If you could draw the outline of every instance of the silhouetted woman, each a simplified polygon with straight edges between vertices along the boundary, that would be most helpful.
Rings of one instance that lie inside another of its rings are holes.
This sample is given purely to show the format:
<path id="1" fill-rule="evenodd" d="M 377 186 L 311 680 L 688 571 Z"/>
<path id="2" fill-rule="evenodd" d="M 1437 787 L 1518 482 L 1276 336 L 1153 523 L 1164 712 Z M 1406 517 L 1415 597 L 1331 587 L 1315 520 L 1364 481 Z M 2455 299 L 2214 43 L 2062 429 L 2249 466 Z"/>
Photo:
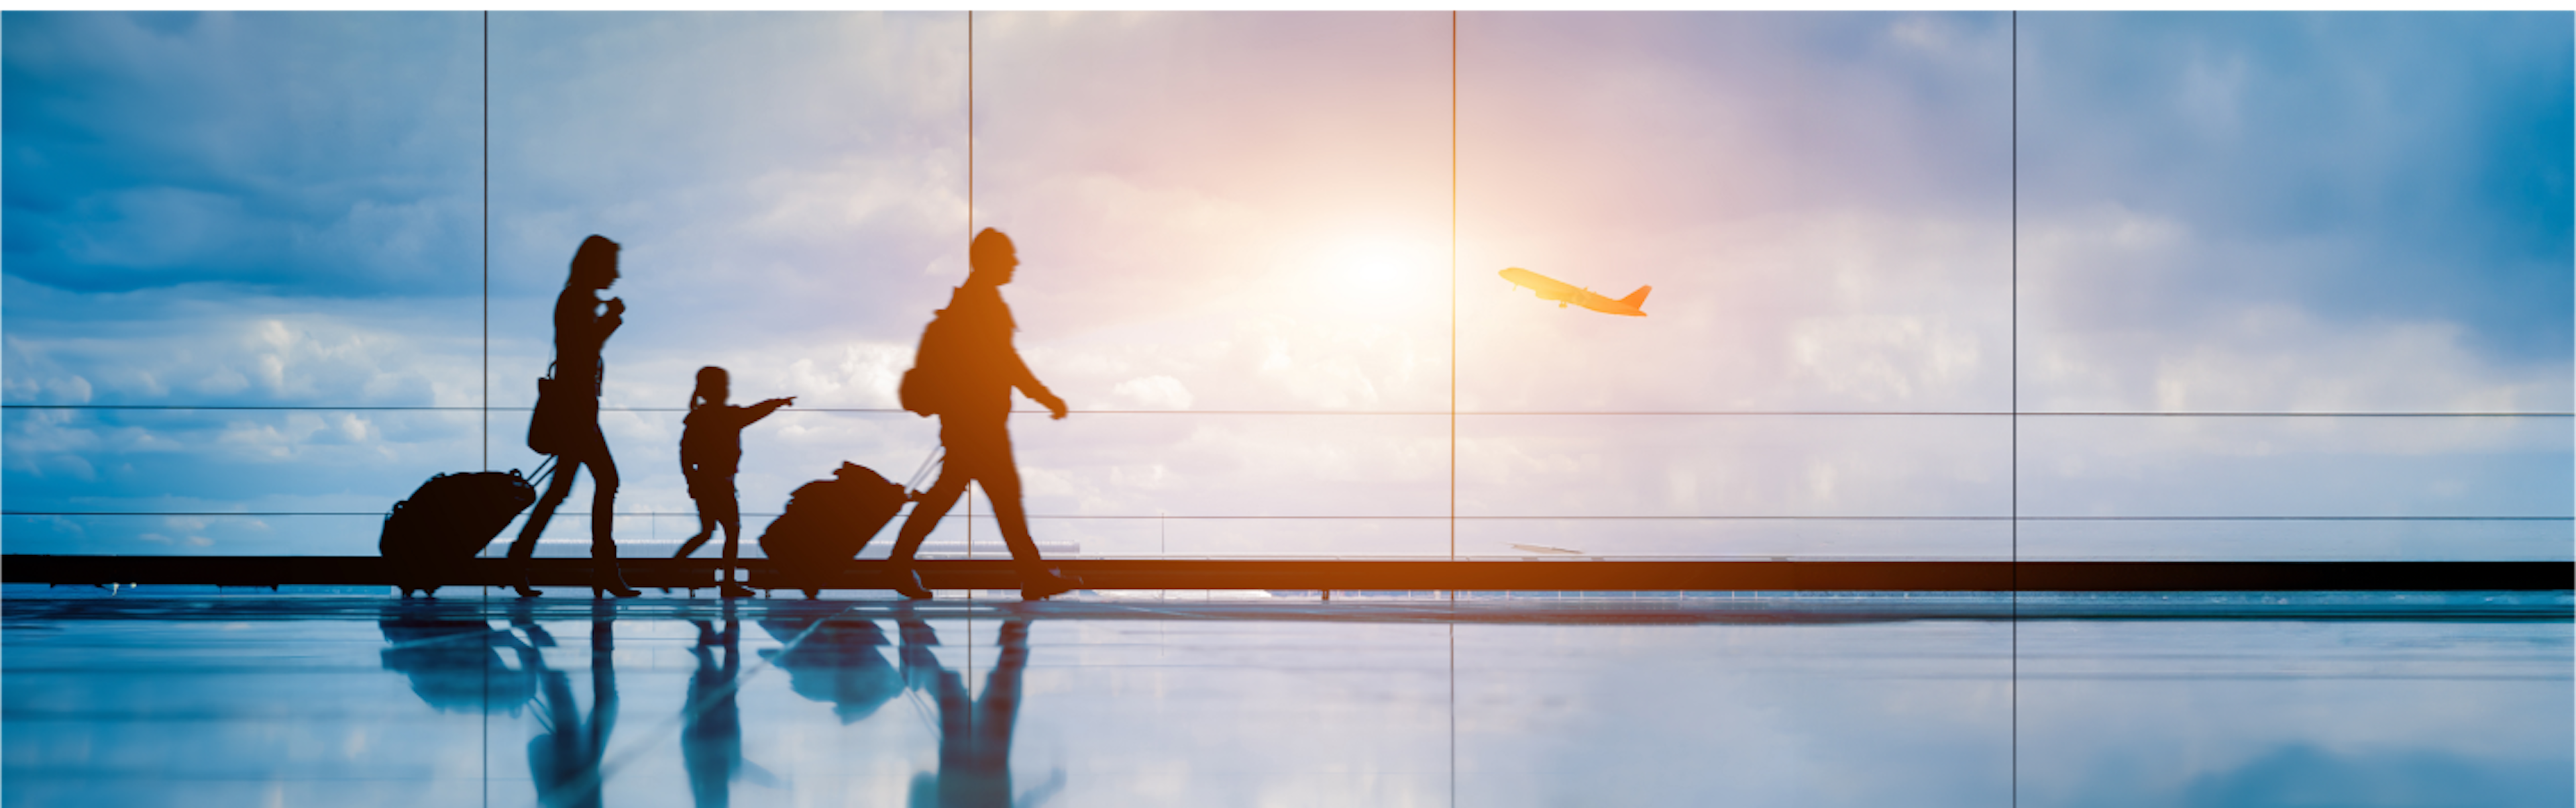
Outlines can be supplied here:
<path id="1" fill-rule="evenodd" d="M 541 732 L 527 744 L 530 770 L 540 805 L 546 808 L 599 808 L 603 803 L 604 774 L 600 769 L 621 705 L 613 663 L 613 606 L 593 604 L 591 665 L 592 707 L 586 719 L 574 698 L 568 673 L 546 667 L 540 654 L 528 654 L 540 679 L 538 720 Z M 535 635 L 533 620 L 525 624 Z"/>
<path id="2" fill-rule="evenodd" d="M 583 240 L 572 260 L 567 283 L 553 310 L 556 361 L 551 390 L 542 393 L 538 416 L 544 420 L 531 425 L 531 446 L 559 459 L 552 480 L 509 550 L 510 558 L 524 561 L 532 556 L 539 536 L 570 490 L 579 468 L 589 466 L 594 478 L 594 496 L 591 510 L 594 595 L 639 596 L 640 591 L 625 586 L 619 573 L 611 530 L 618 475 L 598 420 L 598 400 L 604 375 L 601 353 L 604 342 L 620 327 L 625 306 L 619 298 L 598 299 L 596 295 L 617 281 L 619 244 L 596 234 Z M 521 598 L 538 596 L 523 574 L 516 589 Z"/>
<path id="3" fill-rule="evenodd" d="M 723 368 L 711 366 L 699 370 L 680 442 L 680 462 L 687 488 L 699 512 L 702 530 L 681 545 L 674 557 L 685 557 L 710 539 L 719 526 L 724 530 L 722 597 L 750 597 L 753 591 L 735 582 L 740 520 L 735 480 L 741 455 L 740 433 L 745 427 L 792 403 L 793 397 L 773 398 L 745 408 L 729 404 L 729 375 Z"/>

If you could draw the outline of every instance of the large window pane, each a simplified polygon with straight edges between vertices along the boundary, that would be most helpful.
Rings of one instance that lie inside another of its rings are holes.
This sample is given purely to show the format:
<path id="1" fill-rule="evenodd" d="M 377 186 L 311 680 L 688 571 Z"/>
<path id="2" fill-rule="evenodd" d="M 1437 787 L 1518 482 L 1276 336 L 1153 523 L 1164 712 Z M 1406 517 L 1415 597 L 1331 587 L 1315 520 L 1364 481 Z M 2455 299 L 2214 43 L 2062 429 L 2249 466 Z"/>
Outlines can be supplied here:
<path id="1" fill-rule="evenodd" d="M 480 243 L 480 25 L 468 14 L 9 14 L 5 26 L 6 165 L 5 400 L 11 405 L 1 473 L 13 512 L 381 512 L 434 472 L 481 469 Z M 334 517 L 11 516 L 7 551 L 78 553 L 364 554 L 372 549 L 375 520 Z M 319 410 L 149 409 L 204 406 Z M 444 412 L 332 408 L 454 408 Z"/>

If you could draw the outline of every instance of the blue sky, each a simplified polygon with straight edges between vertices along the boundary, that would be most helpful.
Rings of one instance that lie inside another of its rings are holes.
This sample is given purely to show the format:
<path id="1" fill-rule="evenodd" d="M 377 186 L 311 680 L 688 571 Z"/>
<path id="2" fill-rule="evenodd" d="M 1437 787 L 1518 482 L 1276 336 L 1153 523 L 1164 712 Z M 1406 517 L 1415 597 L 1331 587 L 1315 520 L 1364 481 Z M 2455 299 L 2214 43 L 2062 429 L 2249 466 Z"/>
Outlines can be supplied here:
<path id="1" fill-rule="evenodd" d="M 1078 414 L 1014 424 L 1032 513 L 1082 517 L 1369 515 L 1382 521 L 1040 519 L 1038 536 L 1098 554 L 1445 554 L 1453 451 L 1463 516 L 1990 516 L 2023 515 L 2569 516 L 2576 483 L 2568 418 L 2022 418 L 1982 416 L 1637 416 L 1632 411 L 2171 412 L 2558 412 L 2576 409 L 2569 15 L 2027 15 L 1967 14 L 1463 14 L 1458 23 L 1455 298 L 1452 294 L 1450 18 L 1439 14 L 978 15 L 974 25 L 974 223 L 1012 232 L 1028 265 L 1010 289 L 1025 356 Z M 479 411 L 9 409 L 0 467 L 9 512 L 380 512 L 434 472 L 535 464 L 518 439 L 548 349 L 545 314 L 575 244 L 593 232 L 623 241 L 629 326 L 609 344 L 605 426 L 627 483 L 620 530 L 643 555 L 695 528 L 672 458 L 691 373 L 709 363 L 733 370 L 737 401 L 796 394 L 805 408 L 886 409 L 922 324 L 962 276 L 967 224 L 967 20 L 950 14 L 494 14 L 490 47 L 490 430 Z M 7 404 L 476 408 L 484 402 L 484 36 L 478 14 L 9 14 L 0 18 L 0 343 Z M 2022 525 L 2025 554 L 2079 557 L 2568 557 L 2567 521 L 2527 523 Z M 1569 519 L 1461 522 L 1460 553 L 1510 556 L 1519 542 L 1629 555 L 2002 556 L 2008 524 Z M 8 552 L 367 553 L 377 527 L 366 517 L 6 517 Z M 936 440 L 932 423 L 899 413 L 787 411 L 745 434 L 744 510 L 774 512 L 794 486 L 851 459 L 901 479 Z M 1555 309 L 1492 275 L 1520 265 L 1614 295 L 1653 284 L 1643 321 Z"/>

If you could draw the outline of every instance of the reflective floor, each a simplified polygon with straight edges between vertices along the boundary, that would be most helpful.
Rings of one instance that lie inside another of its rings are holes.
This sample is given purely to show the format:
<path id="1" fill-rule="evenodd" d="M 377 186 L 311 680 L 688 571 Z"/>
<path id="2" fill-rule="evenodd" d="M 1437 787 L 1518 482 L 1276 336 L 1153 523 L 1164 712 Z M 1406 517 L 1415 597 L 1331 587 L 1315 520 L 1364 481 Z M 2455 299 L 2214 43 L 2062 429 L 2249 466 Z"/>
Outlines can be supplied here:
<path id="1" fill-rule="evenodd" d="M 1085 595 L 1036 604 L 950 593 L 933 602 L 655 597 L 607 605 L 562 592 L 532 601 L 475 595 L 406 600 L 369 591 L 78 590 L 15 586 L 0 591 L 0 801 L 8 805 L 1673 805 L 1940 806 L 2570 805 L 2576 794 L 2576 667 L 2567 594 L 2026 597 L 1779 596 L 1526 598 Z"/>

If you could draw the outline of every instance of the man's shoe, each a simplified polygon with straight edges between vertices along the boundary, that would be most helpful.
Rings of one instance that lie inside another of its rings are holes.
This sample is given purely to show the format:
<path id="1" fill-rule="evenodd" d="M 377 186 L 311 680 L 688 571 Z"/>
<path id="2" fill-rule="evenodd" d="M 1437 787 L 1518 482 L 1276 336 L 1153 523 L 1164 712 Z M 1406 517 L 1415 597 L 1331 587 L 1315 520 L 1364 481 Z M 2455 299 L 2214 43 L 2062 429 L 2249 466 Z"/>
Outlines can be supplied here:
<path id="1" fill-rule="evenodd" d="M 1063 574 L 1060 570 L 1048 569 L 1043 574 L 1034 576 L 1023 576 L 1022 597 L 1024 601 L 1042 600 L 1078 588 L 1081 583 L 1079 579 Z"/>
<path id="2" fill-rule="evenodd" d="M 744 598 L 756 596 L 756 592 L 748 587 L 737 584 L 728 583 L 721 588 L 720 596 L 724 598 Z"/>
<path id="3" fill-rule="evenodd" d="M 928 600 L 933 598 L 932 593 L 928 590 L 915 570 L 905 569 L 898 577 L 892 590 L 911 600 Z"/>

